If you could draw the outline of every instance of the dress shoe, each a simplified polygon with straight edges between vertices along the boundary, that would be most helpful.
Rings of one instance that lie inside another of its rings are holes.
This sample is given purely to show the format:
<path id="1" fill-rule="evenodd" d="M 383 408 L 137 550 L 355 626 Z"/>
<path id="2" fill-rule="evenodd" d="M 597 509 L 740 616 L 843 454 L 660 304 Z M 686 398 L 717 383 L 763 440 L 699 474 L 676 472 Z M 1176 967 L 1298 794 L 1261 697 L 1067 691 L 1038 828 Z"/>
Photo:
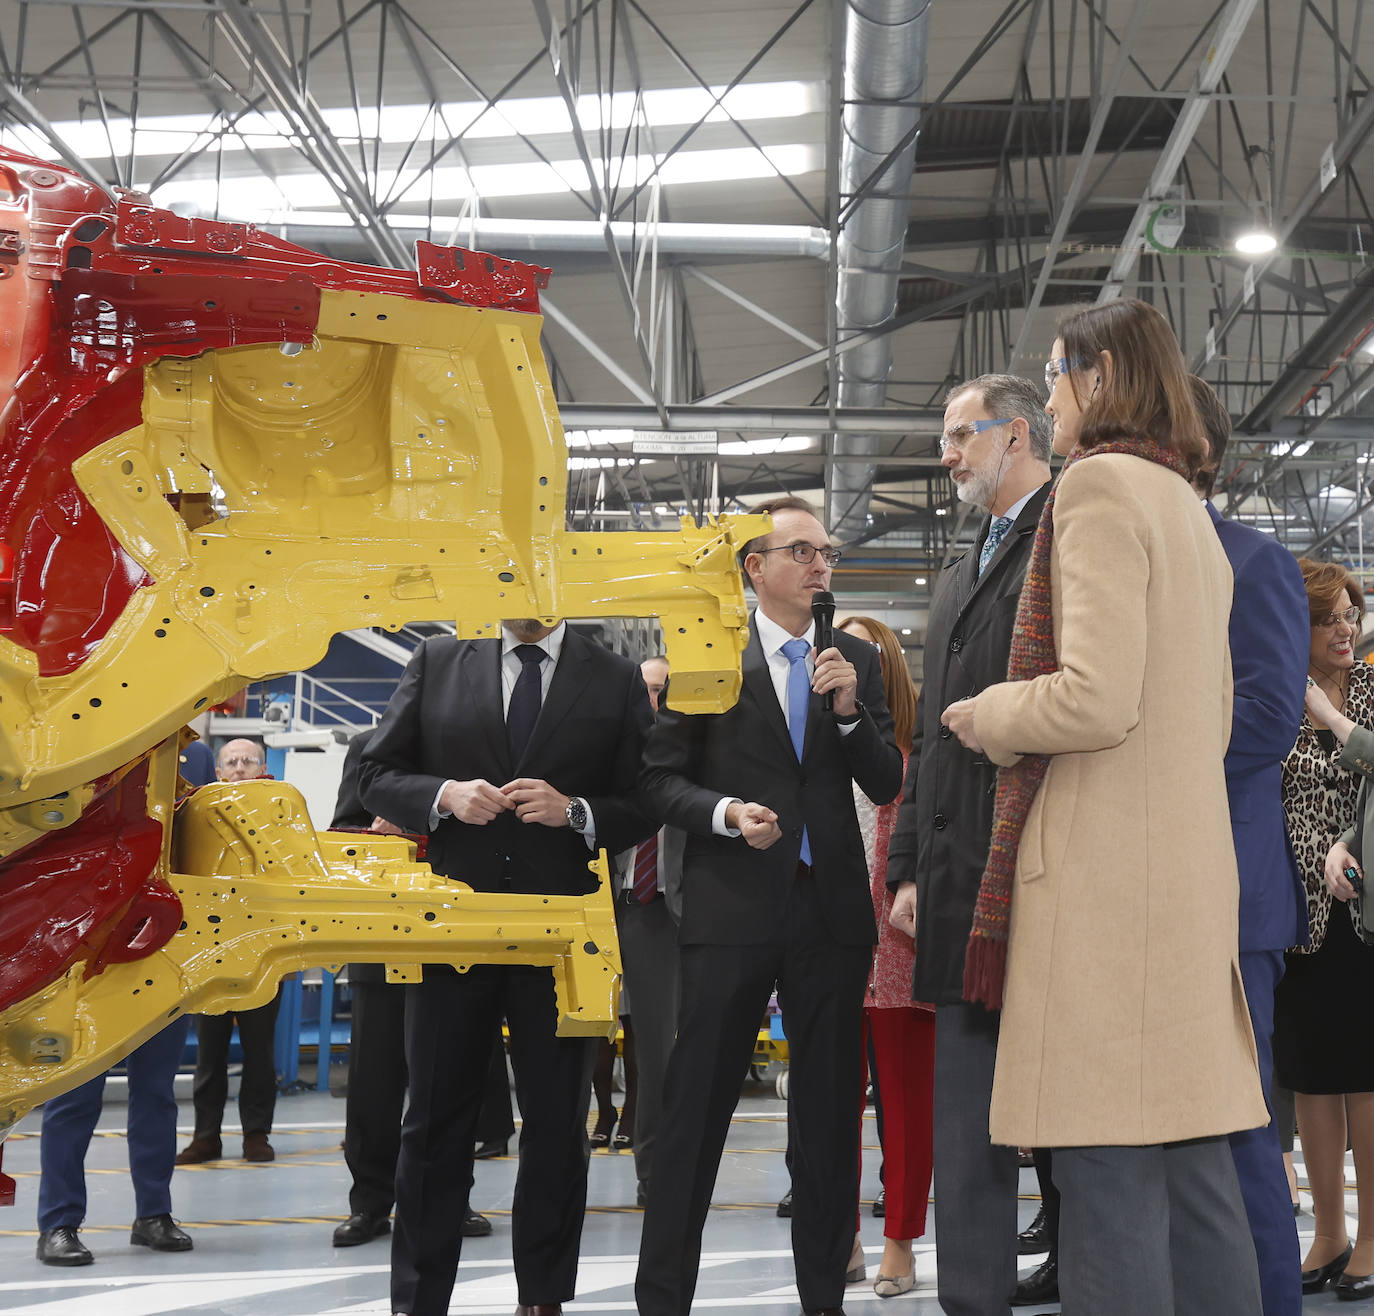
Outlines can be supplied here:
<path id="1" fill-rule="evenodd" d="M 1301 1272 L 1302 1293 L 1307 1294 L 1314 1294 L 1321 1291 L 1329 1281 L 1335 1281 L 1343 1272 L 1353 1252 L 1353 1243 L 1348 1243 L 1343 1251 L 1323 1266 Z"/>
<path id="2" fill-rule="evenodd" d="M 477 1144 L 474 1150 L 474 1160 L 489 1159 L 508 1156 L 508 1139 L 483 1141 Z"/>
<path id="3" fill-rule="evenodd" d="M 865 1256 L 860 1239 L 856 1236 L 845 1274 L 845 1281 L 846 1285 L 862 1282 L 866 1277 L 866 1265 Z"/>
<path id="4" fill-rule="evenodd" d="M 913 1264 L 913 1269 L 905 1274 L 894 1276 L 885 1276 L 880 1273 L 876 1278 L 874 1285 L 874 1292 L 881 1298 L 888 1298 L 902 1295 L 912 1290 L 915 1286 L 916 1281 Z"/>
<path id="5" fill-rule="evenodd" d="M 213 1138 L 197 1136 L 174 1158 L 177 1165 L 199 1164 L 222 1159 L 222 1144 L 218 1137 Z"/>
<path id="6" fill-rule="evenodd" d="M 535 1304 L 530 1306 L 519 1305 L 515 1310 L 515 1316 L 561 1316 L 562 1310 L 561 1304 Z"/>
<path id="7" fill-rule="evenodd" d="M 803 1316 L 845 1316 L 843 1308 L 821 1308 L 819 1309 L 803 1309 Z"/>
<path id="8" fill-rule="evenodd" d="M 1046 1215 L 1046 1208 L 1042 1204 L 1031 1225 L 1019 1234 L 1017 1240 L 1017 1250 L 1020 1255 L 1043 1253 L 1049 1249 L 1049 1234 Z"/>
<path id="9" fill-rule="evenodd" d="M 492 1224 L 486 1217 L 469 1209 L 464 1216 L 461 1228 L 461 1236 L 465 1238 L 483 1237 L 488 1236 L 493 1232 Z"/>
<path id="10" fill-rule="evenodd" d="M 45 1264 L 59 1266 L 79 1266 L 91 1264 L 94 1259 L 90 1251 L 79 1241 L 77 1228 L 62 1226 L 41 1231 L 37 1242 L 36 1257 Z"/>
<path id="11" fill-rule="evenodd" d="M 275 1151 L 271 1145 L 266 1134 L 262 1133 L 246 1134 L 243 1140 L 243 1160 L 253 1162 L 270 1162 L 275 1160 Z"/>
<path id="12" fill-rule="evenodd" d="M 620 1152 L 631 1150 L 633 1146 L 633 1134 L 625 1131 L 627 1127 L 623 1117 L 620 1124 L 621 1132 L 615 1134 L 611 1142 L 612 1151 Z"/>
<path id="13" fill-rule="evenodd" d="M 776 1210 L 776 1215 L 781 1218 L 790 1218 L 792 1215 L 792 1201 L 793 1195 L 792 1190 L 790 1187 L 778 1203 Z"/>
<path id="14" fill-rule="evenodd" d="M 130 1239 L 131 1244 L 148 1247 L 156 1251 L 175 1252 L 192 1250 L 194 1245 L 191 1237 L 178 1227 L 169 1214 L 161 1214 L 138 1218 L 133 1221 Z"/>
<path id="15" fill-rule="evenodd" d="M 594 1150 L 609 1147 L 613 1130 L 617 1120 L 618 1113 L 614 1107 L 609 1107 L 609 1117 L 603 1112 L 599 1112 L 596 1125 L 589 1137 L 589 1144 Z"/>
<path id="16" fill-rule="evenodd" d="M 643 1208 L 647 1206 L 647 1184 L 641 1181 L 637 1183 L 636 1194 L 636 1207 Z"/>
<path id="17" fill-rule="evenodd" d="M 356 1211 L 343 1223 L 336 1227 L 333 1233 L 333 1247 L 347 1247 L 361 1245 L 390 1232 L 390 1221 L 386 1214 L 375 1215 Z"/>
<path id="18" fill-rule="evenodd" d="M 1057 1269 L 1057 1258 L 1051 1257 L 1023 1279 L 1019 1280 L 1009 1301 L 1012 1306 L 1037 1305 L 1059 1301 L 1059 1291 Z"/>
<path id="19" fill-rule="evenodd" d="M 1337 1298 L 1344 1301 L 1359 1301 L 1374 1297 L 1374 1274 L 1362 1276 L 1353 1276 L 1345 1272 L 1332 1286 Z"/>
<path id="20" fill-rule="evenodd" d="M 872 1215 L 876 1218 L 885 1218 L 885 1187 L 880 1189 L 872 1204 Z"/>

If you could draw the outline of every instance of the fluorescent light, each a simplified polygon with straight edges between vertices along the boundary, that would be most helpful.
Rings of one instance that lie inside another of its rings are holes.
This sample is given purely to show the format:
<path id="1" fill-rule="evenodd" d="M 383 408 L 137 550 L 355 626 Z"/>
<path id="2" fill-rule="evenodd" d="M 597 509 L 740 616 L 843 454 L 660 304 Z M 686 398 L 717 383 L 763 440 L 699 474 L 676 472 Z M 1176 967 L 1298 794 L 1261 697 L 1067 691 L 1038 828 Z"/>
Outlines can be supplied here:
<path id="1" fill-rule="evenodd" d="M 264 177 L 238 178 L 227 181 L 222 191 L 214 179 L 176 179 L 154 191 L 154 203 L 167 208 L 197 207 L 206 212 L 216 211 L 235 219 L 269 225 L 290 222 L 294 211 L 324 209 L 337 205 L 337 194 L 321 174 L 288 172 L 273 180 Z M 459 168 L 438 168 L 426 174 L 408 168 L 394 187 L 398 195 L 413 190 L 416 200 L 461 201 L 476 195 L 482 199 L 571 193 L 589 190 L 589 179 L 581 160 L 571 158 L 547 162 L 538 161 Z M 752 147 L 680 152 L 663 159 L 656 178 L 665 186 L 768 178 L 818 172 L 822 166 L 822 150 L 816 143 L 794 143 L 756 149 Z M 616 162 L 614 185 L 622 187 L 646 183 L 659 161 L 651 155 L 638 155 Z"/>
<path id="2" fill-rule="evenodd" d="M 902 628 L 900 633 L 904 636 L 909 636 L 913 633 L 911 628 Z"/>
<path id="3" fill-rule="evenodd" d="M 376 139 L 387 145 L 409 146 L 417 137 L 423 142 L 432 129 L 441 143 L 455 138 L 492 139 L 569 134 L 572 122 L 560 97 L 507 98 L 490 107 L 483 101 L 446 102 L 433 117 L 428 104 L 389 105 L 381 108 L 341 106 L 321 108 L 321 115 L 343 146 Z M 638 93 L 627 91 L 610 96 L 585 95 L 577 98 L 578 119 L 585 129 L 682 126 L 695 123 L 705 115 L 707 122 L 772 120 L 818 113 L 825 109 L 824 86 L 816 82 L 782 81 L 744 84 L 727 91 L 725 86 L 665 88 Z M 140 115 L 136 133 L 137 156 L 177 156 L 184 151 L 209 149 L 269 151 L 293 149 L 294 133 L 286 116 L 276 111 L 240 115 L 231 131 L 225 129 L 225 119 L 214 112 L 190 115 Z M 54 123 L 55 132 L 76 151 L 91 160 L 108 159 L 112 150 L 122 156 L 133 152 L 136 136 L 128 116 L 110 115 L 107 128 L 100 118 Z M 716 98 L 723 96 L 722 107 L 711 108 Z M 9 128 L 0 133 L 0 140 L 9 140 Z"/>
<path id="4" fill-rule="evenodd" d="M 1314 441 L 1309 439 L 1299 444 L 1293 448 L 1290 455 L 1296 458 L 1304 455 L 1313 448 Z"/>
<path id="5" fill-rule="evenodd" d="M 939 507 L 935 509 L 935 515 L 940 516 L 944 516 L 948 515 L 948 507 Z"/>
<path id="6" fill-rule="evenodd" d="M 815 436 L 798 435 L 767 438 L 731 441 L 723 441 L 718 444 L 718 452 L 722 455 L 762 455 L 813 450 L 815 443 Z"/>
<path id="7" fill-rule="evenodd" d="M 914 579 L 914 583 L 918 586 L 924 586 L 928 583 L 926 577 L 922 576 L 919 576 Z"/>
<path id="8" fill-rule="evenodd" d="M 630 467 L 636 464 L 634 458 L 598 457 L 570 456 L 567 460 L 567 469 L 571 470 L 594 469 L 614 467 Z"/>
<path id="9" fill-rule="evenodd" d="M 1241 234 L 1235 239 L 1234 246 L 1236 251 L 1244 255 L 1257 256 L 1265 255 L 1274 251 L 1278 245 L 1276 237 L 1266 230 L 1254 229 Z"/>

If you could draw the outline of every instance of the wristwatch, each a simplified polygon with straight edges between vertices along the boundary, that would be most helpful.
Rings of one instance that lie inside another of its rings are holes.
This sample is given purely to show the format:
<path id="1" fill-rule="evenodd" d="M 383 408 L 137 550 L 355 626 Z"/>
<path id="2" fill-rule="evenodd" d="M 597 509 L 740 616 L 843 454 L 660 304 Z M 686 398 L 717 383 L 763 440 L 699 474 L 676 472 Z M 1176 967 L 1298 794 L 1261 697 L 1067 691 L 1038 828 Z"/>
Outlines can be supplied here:
<path id="1" fill-rule="evenodd" d="M 579 798 L 575 797 L 570 799 L 565 811 L 565 815 L 571 829 L 579 833 L 585 830 L 588 820 L 588 814 L 585 802 Z"/>

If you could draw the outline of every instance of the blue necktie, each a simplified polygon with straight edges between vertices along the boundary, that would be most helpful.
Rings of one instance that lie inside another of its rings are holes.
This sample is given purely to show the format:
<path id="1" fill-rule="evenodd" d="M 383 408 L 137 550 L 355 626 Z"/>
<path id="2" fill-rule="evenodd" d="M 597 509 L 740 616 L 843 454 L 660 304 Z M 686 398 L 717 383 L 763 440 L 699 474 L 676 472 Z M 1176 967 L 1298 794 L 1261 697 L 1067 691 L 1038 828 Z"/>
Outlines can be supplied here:
<path id="1" fill-rule="evenodd" d="M 802 759 L 811 688 L 810 678 L 806 665 L 806 658 L 811 646 L 803 639 L 795 638 L 783 643 L 782 652 L 789 662 L 787 698 L 789 733 L 798 761 Z M 804 827 L 800 855 L 801 861 L 810 865 L 812 860 L 808 833 Z"/>
<path id="2" fill-rule="evenodd" d="M 513 689 L 507 713 L 507 730 L 513 765 L 519 762 L 527 745 L 538 717 L 542 701 L 541 662 L 547 656 L 545 649 L 533 644 L 518 644 L 514 650 L 523 665 Z"/>
<path id="3" fill-rule="evenodd" d="M 1004 516 L 994 517 L 991 523 L 988 534 L 979 556 L 979 576 L 983 573 L 1013 523 L 1013 518 Z"/>

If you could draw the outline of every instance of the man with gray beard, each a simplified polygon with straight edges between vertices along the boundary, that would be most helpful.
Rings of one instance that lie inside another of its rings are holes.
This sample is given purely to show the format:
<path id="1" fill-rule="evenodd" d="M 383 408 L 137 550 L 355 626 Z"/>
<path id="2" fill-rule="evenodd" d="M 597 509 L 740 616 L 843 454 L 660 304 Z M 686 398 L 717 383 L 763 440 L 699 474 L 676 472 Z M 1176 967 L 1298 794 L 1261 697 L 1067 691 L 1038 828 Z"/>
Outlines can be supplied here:
<path id="1" fill-rule="evenodd" d="M 987 512 L 973 548 L 944 568 L 933 592 L 925 646 L 925 672 L 902 806 L 889 851 L 888 885 L 896 893 L 890 921 L 916 939 L 913 998 L 936 1006 L 936 1054 L 934 1084 L 934 1180 L 939 1299 L 946 1316 L 1006 1316 L 1016 1280 L 1017 1155 L 1015 1149 L 990 1144 L 989 1111 L 1000 1014 L 963 1000 L 964 955 L 991 836 L 996 769 L 983 755 L 966 750 L 939 720 L 946 706 L 1005 680 L 1017 605 L 1038 519 L 1048 491 L 1051 426 L 1034 385 L 1010 375 L 985 375 L 953 388 L 947 397 L 941 455 L 960 500 Z"/>

